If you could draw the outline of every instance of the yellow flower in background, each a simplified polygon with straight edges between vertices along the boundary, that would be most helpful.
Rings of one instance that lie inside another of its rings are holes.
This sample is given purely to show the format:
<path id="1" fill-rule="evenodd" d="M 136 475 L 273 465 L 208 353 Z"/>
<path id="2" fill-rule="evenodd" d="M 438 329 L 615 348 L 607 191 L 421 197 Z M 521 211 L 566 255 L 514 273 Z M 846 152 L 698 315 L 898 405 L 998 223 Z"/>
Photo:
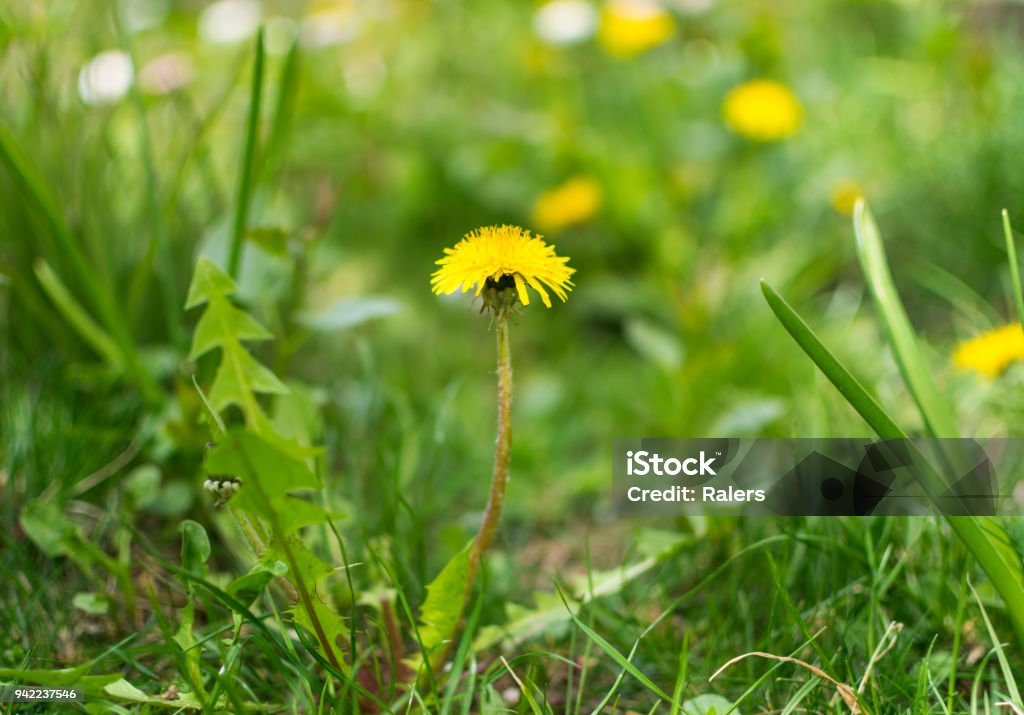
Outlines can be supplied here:
<path id="1" fill-rule="evenodd" d="M 554 246 L 547 244 L 528 230 L 515 226 L 504 225 L 483 227 L 470 232 L 453 248 L 444 249 L 445 257 L 435 262 L 442 267 L 431 275 L 432 291 L 437 294 L 449 294 L 461 288 L 463 293 L 475 286 L 477 297 L 487 288 L 502 294 L 506 288 L 515 288 L 515 294 L 525 307 L 530 302 L 527 285 L 539 293 L 546 307 L 552 307 L 545 285 L 564 302 L 573 285 L 570 279 L 575 270 L 566 265 L 569 258 L 556 256 Z"/>
<path id="2" fill-rule="evenodd" d="M 599 184 L 589 177 L 578 176 L 570 179 L 562 184 L 543 193 L 535 201 L 532 214 L 533 223 L 545 231 L 556 232 L 573 225 L 584 223 L 594 217 L 602 204 L 603 193 Z"/>
<path id="3" fill-rule="evenodd" d="M 675 31 L 675 24 L 671 15 L 659 4 L 653 0 L 611 0 L 602 11 L 598 40 L 605 51 L 612 55 L 625 58 L 635 56 L 663 43 L 672 37 Z"/>
<path id="4" fill-rule="evenodd" d="M 779 140 L 789 137 L 798 130 L 802 122 L 803 110 L 798 98 L 787 86 L 776 81 L 760 79 L 744 83 L 730 91 L 723 102 L 723 115 L 725 123 L 735 132 L 753 140 L 766 142 Z"/>
<path id="5" fill-rule="evenodd" d="M 962 369 L 975 370 L 989 377 L 995 377 L 1005 370 L 1009 364 L 1015 360 L 1024 359 L 1024 332 L 1019 322 L 992 330 L 959 344 L 953 355 L 953 363 Z"/>
<path id="6" fill-rule="evenodd" d="M 858 199 L 863 197 L 863 192 L 860 186 L 856 182 L 849 180 L 844 180 L 835 184 L 831 189 L 829 195 L 829 200 L 834 210 L 842 216 L 851 216 Z"/>

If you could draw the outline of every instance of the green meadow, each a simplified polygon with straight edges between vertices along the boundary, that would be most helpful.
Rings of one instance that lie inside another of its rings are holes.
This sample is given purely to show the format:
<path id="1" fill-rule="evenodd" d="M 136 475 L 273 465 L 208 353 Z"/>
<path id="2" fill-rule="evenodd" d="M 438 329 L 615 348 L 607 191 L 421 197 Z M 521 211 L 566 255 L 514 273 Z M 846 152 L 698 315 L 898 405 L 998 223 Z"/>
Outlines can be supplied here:
<path id="1" fill-rule="evenodd" d="M 939 4 L 912 0 L 552 0 L 544 1 L 17 0 L 0 6 L 0 713 L 651 713 L 703 715 L 1024 714 L 1024 523 L 1017 517 L 620 517 L 612 509 L 612 440 L 643 437 L 1024 437 L 1024 311 L 1017 228 L 1024 228 L 1024 4 L 989 0 Z M 12 703 L 17 690 L 74 691 L 75 701 Z"/>

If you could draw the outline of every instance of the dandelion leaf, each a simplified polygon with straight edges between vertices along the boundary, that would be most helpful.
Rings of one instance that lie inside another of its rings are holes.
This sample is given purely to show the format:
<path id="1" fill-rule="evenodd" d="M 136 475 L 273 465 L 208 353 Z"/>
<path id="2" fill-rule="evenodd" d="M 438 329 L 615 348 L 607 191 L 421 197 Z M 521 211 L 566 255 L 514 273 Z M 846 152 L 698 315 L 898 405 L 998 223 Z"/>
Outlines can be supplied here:
<path id="1" fill-rule="evenodd" d="M 202 525 L 192 520 L 183 520 L 179 526 L 179 531 L 182 535 L 181 559 L 182 567 L 185 571 L 203 578 L 207 572 L 206 563 L 210 556 L 211 550 L 210 542 L 207 533 Z"/>
<path id="2" fill-rule="evenodd" d="M 281 515 L 275 508 L 275 504 L 288 493 L 298 489 L 320 487 L 320 481 L 304 462 L 306 451 L 296 446 L 296 450 L 291 450 L 279 439 L 265 439 L 249 430 L 235 429 L 229 431 L 207 455 L 206 466 L 208 473 L 236 476 L 242 480 L 242 487 L 232 501 L 232 505 L 274 523 Z"/>
<path id="3" fill-rule="evenodd" d="M 229 275 L 216 266 L 209 258 L 202 256 L 198 259 L 189 289 L 185 309 L 189 310 L 217 297 L 224 297 L 235 293 L 238 288 Z"/>
<path id="4" fill-rule="evenodd" d="M 295 569 L 304 582 L 315 584 L 334 573 L 336 569 L 327 563 L 320 557 L 303 544 L 300 539 L 293 535 L 287 536 L 289 551 L 295 563 Z M 288 558 L 280 544 L 275 542 L 270 547 L 263 558 L 270 560 L 278 560 L 288 565 L 288 572 L 285 577 L 294 584 L 297 583 L 297 578 L 293 572 Z"/>
<path id="5" fill-rule="evenodd" d="M 221 349 L 221 360 L 209 394 L 209 402 L 217 413 L 234 404 L 241 409 L 249 426 L 261 431 L 269 423 L 256 398 L 256 394 L 286 394 L 288 388 L 266 367 L 257 361 L 243 345 L 243 341 L 267 340 L 271 335 L 259 322 L 233 304 L 229 297 L 237 291 L 234 281 L 207 258 L 201 257 L 197 264 L 189 291 L 186 309 L 205 304 L 206 308 L 196 327 L 189 355 L 191 359 L 196 359 L 217 348 Z"/>
<path id="6" fill-rule="evenodd" d="M 248 608 L 267 587 L 274 578 L 287 574 L 287 568 L 283 562 L 276 560 L 265 560 L 256 564 L 248 573 L 233 580 L 225 591 L 240 603 Z"/>
<path id="7" fill-rule="evenodd" d="M 317 593 L 312 593 L 311 597 L 312 603 L 326 640 L 338 653 L 348 641 L 350 635 L 346 620 L 340 616 L 322 600 Z M 297 605 L 291 610 L 294 622 L 311 634 L 316 635 L 316 629 L 305 609 Z M 316 637 L 317 649 L 326 657 L 320 638 Z M 343 661 L 339 658 L 338 663 Z"/>
<path id="8" fill-rule="evenodd" d="M 210 301 L 195 329 L 189 359 L 194 361 L 214 348 L 223 347 L 224 343 L 232 339 L 253 341 L 266 340 L 272 337 L 269 331 L 247 313 L 232 305 L 228 299 L 219 297 Z"/>
<path id="9" fill-rule="evenodd" d="M 458 624 L 467 590 L 469 574 L 469 556 L 472 542 L 470 542 L 451 559 L 432 582 L 427 587 L 427 596 L 421 610 L 419 634 L 426 653 L 430 654 L 433 650 L 453 637 Z"/>
<path id="10" fill-rule="evenodd" d="M 259 425 L 264 419 L 253 417 L 259 409 L 254 397 L 254 393 L 282 394 L 287 392 L 287 387 L 267 368 L 261 364 L 239 343 L 225 347 L 225 358 L 219 367 L 209 394 L 209 400 L 218 412 L 231 405 L 236 405 L 241 408 L 250 425 Z"/>

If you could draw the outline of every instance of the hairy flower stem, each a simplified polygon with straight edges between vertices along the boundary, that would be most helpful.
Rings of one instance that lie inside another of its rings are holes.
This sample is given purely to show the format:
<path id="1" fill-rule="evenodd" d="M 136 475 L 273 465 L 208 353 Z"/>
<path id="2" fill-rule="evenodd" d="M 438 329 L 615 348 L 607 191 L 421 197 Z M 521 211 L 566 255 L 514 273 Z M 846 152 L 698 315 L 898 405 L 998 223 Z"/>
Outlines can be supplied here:
<path id="1" fill-rule="evenodd" d="M 458 607 L 457 631 L 461 626 L 475 579 L 480 567 L 483 556 L 493 539 L 500 521 L 508 480 L 510 459 L 511 427 L 512 376 L 507 314 L 506 310 L 498 310 L 497 314 L 498 390 L 497 438 L 491 487 L 483 521 L 470 550 L 466 577 L 462 600 Z M 453 636 L 428 656 L 429 672 L 440 673 L 456 640 Z M 427 686 L 428 671 L 421 671 L 417 680 L 421 686 Z"/>
<path id="2" fill-rule="evenodd" d="M 497 440 L 490 492 L 483 522 L 470 552 L 467 591 L 472 585 L 484 554 L 491 543 L 498 526 L 505 498 L 509 472 L 511 439 L 512 374 L 507 315 L 500 313 L 497 318 L 498 392 Z"/>

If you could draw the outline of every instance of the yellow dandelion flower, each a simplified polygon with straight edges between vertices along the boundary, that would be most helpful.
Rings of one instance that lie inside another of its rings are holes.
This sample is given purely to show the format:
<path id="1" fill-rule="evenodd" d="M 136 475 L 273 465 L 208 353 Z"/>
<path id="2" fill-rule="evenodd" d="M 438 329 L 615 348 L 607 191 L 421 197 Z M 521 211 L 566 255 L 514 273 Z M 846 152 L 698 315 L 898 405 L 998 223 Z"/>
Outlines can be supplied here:
<path id="1" fill-rule="evenodd" d="M 767 142 L 780 140 L 789 137 L 798 130 L 802 122 L 803 110 L 798 98 L 787 86 L 772 80 L 759 79 L 747 82 L 731 90 L 724 100 L 722 111 L 725 123 L 735 132 L 753 140 Z"/>
<path id="2" fill-rule="evenodd" d="M 459 289 L 465 292 L 475 286 L 477 297 L 487 288 L 497 294 L 504 294 L 506 288 L 515 288 L 512 299 L 517 296 L 525 307 L 530 302 L 527 285 L 539 293 L 546 307 L 551 307 L 551 301 L 545 286 L 564 302 L 573 285 L 570 279 L 575 270 L 567 266 L 568 258 L 556 256 L 554 245 L 549 245 L 529 231 L 516 226 L 503 225 L 479 228 L 469 233 L 453 248 L 444 248 L 445 257 L 435 262 L 441 267 L 431 276 L 432 291 L 437 294 L 450 294 Z"/>
<path id="3" fill-rule="evenodd" d="M 532 219 L 535 225 L 546 231 L 557 232 L 569 226 L 584 223 L 594 217 L 601 205 L 603 197 L 600 185 L 591 178 L 579 176 L 571 179 L 560 185 L 541 194 L 536 200 L 533 208 Z"/>
<path id="4" fill-rule="evenodd" d="M 953 363 L 961 369 L 975 370 L 989 377 L 995 377 L 1005 370 L 1009 364 L 1015 360 L 1024 359 L 1024 331 L 1018 323 L 1001 327 L 984 333 L 962 343 L 957 347 L 953 355 Z"/>
<path id="5" fill-rule="evenodd" d="M 675 24 L 671 15 L 659 4 L 651 0 L 612 0 L 603 8 L 598 36 L 599 43 L 605 51 L 614 56 L 626 58 L 635 56 L 663 43 L 675 34 Z"/>
<path id="6" fill-rule="evenodd" d="M 842 180 L 835 184 L 831 189 L 829 195 L 829 200 L 834 210 L 842 216 L 852 216 L 855 205 L 858 199 L 863 197 L 863 192 L 860 186 L 856 182 L 849 180 Z"/>

